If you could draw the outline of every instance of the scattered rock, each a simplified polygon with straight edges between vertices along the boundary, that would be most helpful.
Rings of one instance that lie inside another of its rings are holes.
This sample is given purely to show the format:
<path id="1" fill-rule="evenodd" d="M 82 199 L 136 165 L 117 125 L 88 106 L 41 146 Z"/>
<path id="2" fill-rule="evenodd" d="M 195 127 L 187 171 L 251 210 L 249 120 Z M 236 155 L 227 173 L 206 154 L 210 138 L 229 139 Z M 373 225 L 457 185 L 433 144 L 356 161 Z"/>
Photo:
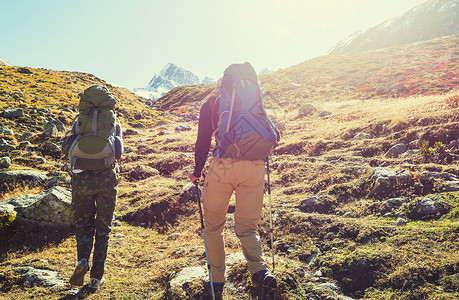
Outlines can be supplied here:
<path id="1" fill-rule="evenodd" d="M 20 140 L 23 141 L 28 141 L 34 134 L 31 132 L 26 132 L 24 133 L 20 136 Z"/>
<path id="2" fill-rule="evenodd" d="M 208 275 L 207 274 L 207 270 L 202 267 L 187 267 L 178 272 L 174 274 L 174 278 L 168 283 L 169 287 L 173 293 L 181 294 L 186 291 L 188 287 L 188 283 L 189 283 L 195 280 L 206 280 Z"/>
<path id="3" fill-rule="evenodd" d="M 459 144 L 458 140 L 453 140 L 447 145 L 447 149 L 452 150 L 450 149 L 455 149 L 459 148 Z"/>
<path id="4" fill-rule="evenodd" d="M 42 151 L 43 154 L 52 156 L 57 157 L 61 155 L 61 147 L 58 145 L 52 142 L 46 141 L 43 146 Z"/>
<path id="5" fill-rule="evenodd" d="M 162 120 L 158 121 L 155 125 L 156 126 L 162 126 L 169 125 L 169 122 L 168 122 L 164 120 Z"/>
<path id="6" fill-rule="evenodd" d="M 432 199 L 428 197 L 424 197 L 426 198 L 421 199 L 415 206 L 413 210 L 409 213 L 410 218 L 415 219 L 429 219 L 437 217 L 444 213 L 446 211 L 444 207 L 441 205 L 437 203 Z"/>
<path id="7" fill-rule="evenodd" d="M 14 131 L 13 130 L 9 128 L 4 126 L 0 126 L 0 134 L 8 136 L 12 136 L 14 133 Z"/>
<path id="8" fill-rule="evenodd" d="M 141 180 L 143 180 L 150 177 L 159 175 L 159 171 L 158 170 L 148 166 L 142 165 L 137 165 L 133 170 L 129 171 L 129 172 L 126 177 L 130 180 L 136 181 Z"/>
<path id="9" fill-rule="evenodd" d="M 18 186 L 35 186 L 40 185 L 45 183 L 46 179 L 46 175 L 42 172 L 30 170 L 15 170 L 13 171 L 6 171 L 0 172 L 0 191 L 10 190 Z"/>
<path id="10" fill-rule="evenodd" d="M 335 291 L 339 291 L 339 287 L 335 284 L 333 283 L 324 283 L 320 284 L 320 287 L 327 289 L 329 289 Z"/>
<path id="11" fill-rule="evenodd" d="M 139 135 L 139 132 L 135 130 L 130 129 L 126 129 L 123 133 L 124 136 L 135 135 Z"/>
<path id="12" fill-rule="evenodd" d="M 327 196 L 321 195 L 317 196 L 314 196 L 306 199 L 300 202 L 300 204 L 298 207 L 301 211 L 305 212 L 309 212 L 328 213 L 332 212 L 336 206 L 336 202 L 331 198 Z"/>
<path id="13" fill-rule="evenodd" d="M 6 141 L 5 140 L 0 138 L 0 151 L 4 152 L 8 152 L 16 150 L 16 148 L 15 146 L 10 144 Z"/>
<path id="14" fill-rule="evenodd" d="M 11 159 L 8 157 L 3 157 L 1 158 L 0 159 L 0 169 L 8 169 L 11 165 Z"/>
<path id="15" fill-rule="evenodd" d="M 357 134 L 354 137 L 354 139 L 358 140 L 365 139 L 370 139 L 374 137 L 370 134 L 363 132 L 361 132 Z"/>
<path id="16" fill-rule="evenodd" d="M 411 149 L 417 149 L 421 147 L 422 143 L 422 139 L 418 139 L 413 141 L 412 141 L 408 144 L 408 148 Z"/>
<path id="17" fill-rule="evenodd" d="M 308 116 L 313 114 L 318 110 L 311 104 L 305 104 L 300 108 L 298 112 L 298 116 L 299 118 Z"/>
<path id="18" fill-rule="evenodd" d="M 175 130 L 176 132 L 189 131 L 192 129 L 191 126 L 185 125 L 181 125 L 175 128 Z"/>
<path id="19" fill-rule="evenodd" d="M 389 90 L 391 94 L 404 94 L 409 92 L 410 90 L 402 83 L 398 83 L 400 84 L 396 84 L 392 86 L 391 86 Z"/>
<path id="20" fill-rule="evenodd" d="M 383 214 L 392 212 L 393 211 L 400 208 L 403 204 L 409 202 L 409 198 L 405 197 L 398 197 L 396 198 L 391 198 L 382 202 L 379 207 L 379 212 Z"/>
<path id="21" fill-rule="evenodd" d="M 388 168 L 376 167 L 372 172 L 369 178 L 369 182 L 372 182 L 371 190 L 371 194 L 376 198 L 383 198 L 400 195 L 401 190 L 413 186 L 414 182 L 412 175 L 406 170 L 396 170 Z"/>
<path id="22" fill-rule="evenodd" d="M 16 219 L 16 213 L 15 208 L 13 205 L 9 204 L 3 204 L 3 202 L 0 202 L 1 203 L 0 206 L 0 229 L 4 228 L 3 227 L 7 226 L 11 223 Z"/>
<path id="23" fill-rule="evenodd" d="M 11 119 L 15 119 L 21 117 L 22 117 L 26 114 L 24 114 L 24 109 L 20 108 L 9 108 L 11 109 L 6 109 L 3 113 L 3 117 L 6 118 Z"/>
<path id="24" fill-rule="evenodd" d="M 399 217 L 396 221 L 396 225 L 399 226 L 403 226 L 407 224 L 407 220 L 405 218 Z"/>
<path id="25" fill-rule="evenodd" d="M 170 235 L 167 237 L 167 240 L 175 240 L 181 237 L 182 235 L 179 233 L 174 233 Z"/>
<path id="26" fill-rule="evenodd" d="M 409 149 L 409 150 L 405 152 L 400 155 L 401 158 L 405 158 L 410 157 L 419 153 L 420 150 L 418 149 Z"/>
<path id="27" fill-rule="evenodd" d="M 318 114 L 320 115 L 318 116 L 323 118 L 328 116 L 332 114 L 331 112 L 327 111 L 322 111 Z"/>
<path id="28" fill-rule="evenodd" d="M 53 125 L 57 128 L 58 132 L 64 132 L 65 130 L 65 128 L 63 122 L 57 119 L 52 119 L 44 124 L 44 129 L 46 130 L 47 127 Z"/>
<path id="29" fill-rule="evenodd" d="M 401 154 L 405 152 L 407 150 L 407 146 L 405 144 L 401 143 L 398 144 L 393 146 L 385 153 L 385 156 L 390 158 L 393 157 L 397 157 Z"/>
<path id="30" fill-rule="evenodd" d="M 62 287 L 66 286 L 66 282 L 59 278 L 58 272 L 50 270 L 38 269 L 33 268 L 28 266 L 22 267 L 15 268 L 14 272 L 20 279 L 20 281 L 26 284 L 26 287 L 32 287 L 39 286 L 49 288 L 58 287 Z"/>
<path id="31" fill-rule="evenodd" d="M 21 214 L 24 220 L 36 221 L 45 224 L 50 224 L 68 226 L 71 222 L 71 190 L 61 187 L 54 187 L 49 189 L 38 195 L 22 195 L 2 201 L 6 204 L 10 204 L 14 206 L 17 212 Z"/>
<path id="32" fill-rule="evenodd" d="M 30 69 L 23 67 L 21 67 L 17 69 L 17 72 L 23 74 L 33 74 L 33 73 Z"/>
<path id="33" fill-rule="evenodd" d="M 43 135 L 46 137 L 57 137 L 58 133 L 58 130 L 55 124 L 49 122 L 44 124 L 44 128 Z"/>

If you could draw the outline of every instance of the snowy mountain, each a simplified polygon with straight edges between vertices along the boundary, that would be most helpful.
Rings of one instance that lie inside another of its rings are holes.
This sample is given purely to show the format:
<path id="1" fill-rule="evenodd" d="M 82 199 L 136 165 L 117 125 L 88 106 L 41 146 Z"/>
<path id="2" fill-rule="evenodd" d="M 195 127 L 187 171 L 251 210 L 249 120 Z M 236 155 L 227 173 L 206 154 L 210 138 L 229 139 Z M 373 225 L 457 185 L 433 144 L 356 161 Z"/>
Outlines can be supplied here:
<path id="1" fill-rule="evenodd" d="M 12 66 L 13 65 L 4 59 L 0 57 L 0 65 Z"/>
<path id="2" fill-rule="evenodd" d="M 134 89 L 134 93 L 142 97 L 147 98 L 154 100 L 160 97 L 175 87 L 179 86 L 192 85 L 196 85 L 201 84 L 199 78 L 190 71 L 188 71 L 169 62 L 160 72 L 159 74 L 153 76 L 146 88 L 140 88 Z M 214 80 L 206 76 L 202 83 L 205 84 L 209 84 L 214 83 Z"/>
<path id="3" fill-rule="evenodd" d="M 429 0 L 417 6 L 394 18 L 385 21 L 372 27 L 365 31 L 355 33 L 348 38 L 340 42 L 329 51 L 329 54 L 339 54 L 378 49 L 407 44 L 420 41 L 424 41 L 443 36 L 459 34 L 459 0 Z"/>
<path id="4" fill-rule="evenodd" d="M 265 67 L 266 68 L 262 68 L 258 73 L 259 76 L 264 75 L 271 74 L 269 73 L 275 72 L 271 70 Z"/>

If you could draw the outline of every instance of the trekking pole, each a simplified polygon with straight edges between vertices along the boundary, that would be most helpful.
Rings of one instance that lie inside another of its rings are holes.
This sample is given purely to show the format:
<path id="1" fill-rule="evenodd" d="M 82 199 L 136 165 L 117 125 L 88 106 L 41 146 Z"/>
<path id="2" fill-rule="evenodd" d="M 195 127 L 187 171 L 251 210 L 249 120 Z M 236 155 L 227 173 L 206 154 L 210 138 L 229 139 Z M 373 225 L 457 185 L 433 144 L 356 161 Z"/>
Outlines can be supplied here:
<path id="1" fill-rule="evenodd" d="M 197 179 L 195 183 L 196 187 L 196 191 L 197 199 L 199 210 L 200 217 L 201 227 L 202 230 L 204 243 L 206 256 L 207 266 L 209 274 L 209 278 L 210 284 L 211 289 L 212 299 L 215 300 L 215 296 L 211 271 L 210 263 L 208 253 L 207 245 L 206 241 L 205 228 L 204 224 L 202 211 L 200 198 L 199 191 L 198 183 Z"/>
<path id="2" fill-rule="evenodd" d="M 274 248 L 274 244 L 273 239 L 274 241 L 273 234 L 273 228 L 272 213 L 271 194 L 270 174 L 269 159 L 269 157 L 268 156 L 267 163 L 267 171 L 268 189 L 269 205 L 270 225 L 271 248 L 272 255 L 272 258 L 273 272 L 275 267 L 275 262 L 274 257 L 275 259 Z"/>

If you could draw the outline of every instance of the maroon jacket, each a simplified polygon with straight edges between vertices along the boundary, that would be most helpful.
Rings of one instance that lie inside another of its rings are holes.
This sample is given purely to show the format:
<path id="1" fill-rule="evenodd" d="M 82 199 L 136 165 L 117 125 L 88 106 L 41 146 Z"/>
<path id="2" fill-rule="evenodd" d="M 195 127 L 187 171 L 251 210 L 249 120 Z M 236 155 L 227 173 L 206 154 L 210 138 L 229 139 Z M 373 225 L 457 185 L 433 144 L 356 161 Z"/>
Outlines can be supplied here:
<path id="1" fill-rule="evenodd" d="M 193 174 L 196 178 L 200 177 L 209 153 L 213 133 L 216 128 L 218 121 L 218 110 L 213 108 L 219 103 L 216 100 L 216 96 L 211 96 L 203 105 L 201 108 L 199 118 L 198 133 L 196 142 L 195 147 L 195 165 Z"/>

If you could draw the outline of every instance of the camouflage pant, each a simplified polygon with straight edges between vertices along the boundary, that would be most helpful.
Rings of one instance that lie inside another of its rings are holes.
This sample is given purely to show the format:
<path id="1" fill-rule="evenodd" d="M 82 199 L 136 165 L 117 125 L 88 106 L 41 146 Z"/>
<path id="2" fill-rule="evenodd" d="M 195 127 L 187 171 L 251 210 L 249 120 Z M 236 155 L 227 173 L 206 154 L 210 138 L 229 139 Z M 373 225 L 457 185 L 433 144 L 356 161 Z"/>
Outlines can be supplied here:
<path id="1" fill-rule="evenodd" d="M 109 236 L 111 229 L 111 224 L 116 203 L 117 193 L 118 176 L 114 168 L 102 171 L 87 171 L 72 174 L 72 206 L 73 218 L 76 229 L 76 236 L 78 261 L 85 257 L 88 261 L 93 247 L 94 236 L 95 238 L 92 267 L 90 274 L 91 278 L 102 278 L 107 254 Z"/>

